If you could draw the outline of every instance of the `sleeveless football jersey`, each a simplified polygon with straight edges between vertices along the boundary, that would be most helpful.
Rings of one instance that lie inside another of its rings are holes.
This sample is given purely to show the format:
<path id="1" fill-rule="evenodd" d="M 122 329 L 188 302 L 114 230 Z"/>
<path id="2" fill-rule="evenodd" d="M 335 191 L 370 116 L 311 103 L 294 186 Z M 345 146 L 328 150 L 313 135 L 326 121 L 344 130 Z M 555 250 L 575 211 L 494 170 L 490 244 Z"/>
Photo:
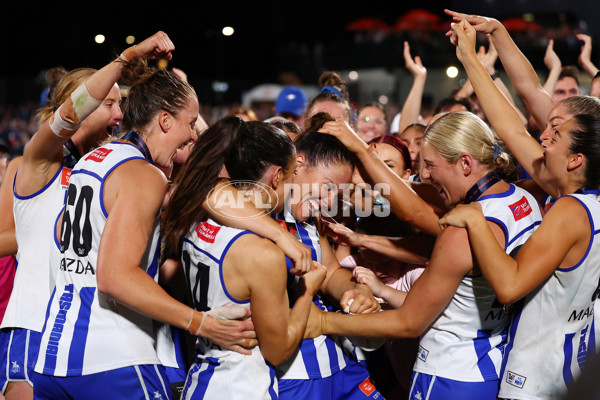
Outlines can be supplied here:
<path id="1" fill-rule="evenodd" d="M 267 362 L 262 355 L 259 347 L 255 347 L 249 357 L 231 350 L 223 349 L 217 344 L 206 338 L 200 337 L 196 340 L 196 359 L 189 371 L 184 388 L 185 399 L 200 398 L 254 399 L 277 399 L 277 386 L 274 367 Z M 186 277 L 192 296 L 195 310 L 204 311 L 228 305 L 235 305 L 250 309 L 250 300 L 238 300 L 229 293 L 223 278 L 223 261 L 228 251 L 238 238 L 251 232 L 228 227 L 209 219 L 193 226 L 183 241 L 182 252 L 182 261 Z"/>
<path id="2" fill-rule="evenodd" d="M 76 165 L 72 172 L 66 198 L 61 240 L 62 257 L 59 261 L 55 289 L 48 307 L 49 313 L 43 333 L 35 372 L 57 376 L 80 376 L 133 365 L 160 363 L 155 350 L 154 321 L 98 291 L 96 273 L 99 242 L 108 216 L 103 200 L 103 189 L 106 178 L 118 166 L 131 160 L 146 160 L 136 147 L 128 143 L 112 142 L 85 155 Z M 159 237 L 159 221 L 157 216 L 146 250 L 139 266 L 156 280 L 158 279 Z"/>
<path id="3" fill-rule="evenodd" d="M 422 335 L 413 371 L 463 382 L 481 382 L 499 379 L 503 352 L 509 319 L 483 275 L 464 277 L 451 301 L 439 317 Z M 485 218 L 498 224 L 505 233 L 505 252 L 513 255 L 539 225 L 542 217 L 540 209 L 534 197 L 522 189 L 511 184 L 509 189 L 502 193 L 483 196 L 476 200 L 481 204 Z"/>
<path id="4" fill-rule="evenodd" d="M 576 264 L 569 268 L 557 268 L 553 274 L 517 304 L 509 332 L 499 396 L 504 398 L 527 399 L 547 399 L 560 398 L 580 372 L 583 365 L 588 357 L 596 353 L 594 306 L 600 292 L 600 241 L 598 236 L 600 224 L 600 199 L 598 189 L 570 195 L 579 201 L 588 214 L 592 233 L 588 249 L 583 258 Z"/>
<path id="5" fill-rule="evenodd" d="M 1 328 L 22 328 L 41 332 L 45 321 L 47 307 L 54 284 L 54 273 L 48 265 L 48 261 L 52 243 L 51 236 L 56 218 L 64 204 L 66 189 L 68 185 L 71 169 L 61 166 L 51 180 L 39 191 L 29 196 L 21 196 L 16 193 L 13 182 L 14 201 L 13 206 L 15 222 L 15 232 L 18 248 L 16 257 L 18 265 L 13 288 Z"/>
<path id="6" fill-rule="evenodd" d="M 289 359 L 277 367 L 277 375 L 279 379 L 316 379 L 328 377 L 345 368 L 348 361 L 348 356 L 340 345 L 329 336 L 322 335 L 315 338 L 302 340 L 300 347 L 295 351 Z M 313 260 L 321 263 L 321 248 L 317 228 L 311 221 L 298 223 L 287 209 L 273 218 L 291 233 L 295 235 L 301 242 L 311 249 Z M 288 291 L 293 294 L 293 287 L 300 278 L 290 275 L 288 281 Z M 316 305 L 323 310 L 327 310 L 326 306 L 319 295 L 315 295 L 313 300 Z M 292 268 L 291 260 L 287 259 L 288 269 Z"/>

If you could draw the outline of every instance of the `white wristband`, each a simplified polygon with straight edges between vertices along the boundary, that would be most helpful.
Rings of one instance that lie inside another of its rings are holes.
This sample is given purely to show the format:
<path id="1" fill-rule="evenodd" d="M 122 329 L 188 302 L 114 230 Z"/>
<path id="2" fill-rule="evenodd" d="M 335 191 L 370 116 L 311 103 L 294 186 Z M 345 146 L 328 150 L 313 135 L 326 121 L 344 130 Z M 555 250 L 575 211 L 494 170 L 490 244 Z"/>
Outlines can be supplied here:
<path id="1" fill-rule="evenodd" d="M 71 136 L 73 131 L 74 132 L 78 130 L 81 124 L 79 123 L 74 123 L 66 121 L 61 117 L 60 112 L 62 108 L 62 105 L 54 112 L 52 122 L 50 123 L 50 127 L 53 133 L 57 136 L 61 138 L 67 138 Z M 61 133 L 64 131 L 72 132 L 70 134 L 62 135 Z"/>

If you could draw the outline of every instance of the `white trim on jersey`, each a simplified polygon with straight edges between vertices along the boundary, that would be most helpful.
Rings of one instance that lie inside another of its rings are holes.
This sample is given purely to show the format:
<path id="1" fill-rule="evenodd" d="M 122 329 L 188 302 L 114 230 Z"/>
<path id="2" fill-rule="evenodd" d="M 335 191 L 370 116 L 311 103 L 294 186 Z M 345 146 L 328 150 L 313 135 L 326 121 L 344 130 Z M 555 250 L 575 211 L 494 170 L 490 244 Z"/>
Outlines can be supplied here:
<path id="1" fill-rule="evenodd" d="M 349 358 L 343 348 L 332 338 L 324 334 L 313 339 L 304 339 L 298 349 L 288 360 L 277 367 L 278 379 L 318 379 L 328 377 L 345 368 Z M 284 225 L 304 244 L 311 249 L 313 259 L 321 264 L 321 251 L 319 235 L 315 225 L 309 221 L 305 223 L 295 221 L 289 210 L 285 211 L 274 217 L 280 224 Z M 323 310 L 328 311 L 320 297 L 316 295 L 313 300 L 316 305 Z M 292 265 L 288 258 L 288 270 Z M 293 281 L 297 282 L 298 278 L 294 277 Z"/>

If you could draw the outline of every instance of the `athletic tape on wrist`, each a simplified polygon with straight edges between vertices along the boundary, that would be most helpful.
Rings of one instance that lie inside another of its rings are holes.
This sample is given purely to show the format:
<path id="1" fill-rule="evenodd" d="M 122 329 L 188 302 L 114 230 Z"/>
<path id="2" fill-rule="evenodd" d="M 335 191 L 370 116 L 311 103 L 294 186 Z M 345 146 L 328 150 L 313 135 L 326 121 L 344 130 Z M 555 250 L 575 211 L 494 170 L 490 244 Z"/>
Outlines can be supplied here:
<path id="1" fill-rule="evenodd" d="M 197 326 L 197 328 L 194 320 L 196 316 L 196 311 L 193 311 L 192 318 L 190 321 L 186 330 L 191 334 L 197 336 L 199 335 L 202 329 L 203 324 L 206 317 L 206 312 L 202 312 L 198 313 L 201 314 L 201 320 Z"/>
<path id="2" fill-rule="evenodd" d="M 57 136 L 63 138 L 69 137 L 71 135 L 64 135 L 66 136 L 61 135 L 61 131 L 75 132 L 80 127 L 81 123 L 75 123 L 64 120 L 60 114 L 62 107 L 62 105 L 54 112 L 52 122 L 50 123 L 50 127 L 53 133 Z"/>
<path id="3" fill-rule="evenodd" d="M 73 103 L 73 107 L 79 123 L 85 119 L 90 114 L 99 107 L 103 100 L 98 100 L 92 97 L 89 93 L 84 82 L 74 90 L 71 95 L 71 99 Z"/>
<path id="4" fill-rule="evenodd" d="M 193 317 L 194 317 L 195 312 L 192 308 L 191 312 L 192 310 L 191 315 L 191 317 L 189 321 L 187 326 L 186 326 L 185 330 L 188 331 L 193 321 Z"/>

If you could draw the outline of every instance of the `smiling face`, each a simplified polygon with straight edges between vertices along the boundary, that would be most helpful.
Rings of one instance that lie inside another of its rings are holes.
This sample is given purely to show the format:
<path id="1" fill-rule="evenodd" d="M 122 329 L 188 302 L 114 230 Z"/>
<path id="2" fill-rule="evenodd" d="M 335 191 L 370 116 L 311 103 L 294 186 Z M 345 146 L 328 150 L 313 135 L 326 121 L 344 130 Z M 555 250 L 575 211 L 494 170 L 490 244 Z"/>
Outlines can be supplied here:
<path id="1" fill-rule="evenodd" d="M 546 127 L 540 135 L 540 140 L 550 139 L 554 134 L 555 130 L 562 124 L 569 119 L 573 117 L 573 114 L 570 113 L 566 105 L 562 103 L 558 103 L 549 113 Z"/>
<path id="2" fill-rule="evenodd" d="M 544 149 L 544 168 L 540 172 L 540 179 L 545 182 L 552 183 L 557 183 L 562 181 L 568 170 L 569 166 L 569 156 L 571 152 L 569 148 L 571 144 L 570 131 L 575 128 L 575 123 L 573 119 L 569 119 L 563 123 L 552 131 L 552 134 L 547 134 L 542 141 L 542 146 Z"/>
<path id="3" fill-rule="evenodd" d="M 350 117 L 347 112 L 341 104 L 335 101 L 331 100 L 322 100 L 324 101 L 319 101 L 313 105 L 313 107 L 308 111 L 306 119 L 309 119 L 316 114 L 320 112 L 324 112 L 329 114 L 337 120 L 351 122 Z"/>
<path id="4" fill-rule="evenodd" d="M 298 162 L 294 176 L 290 204 L 290 209 L 292 214 L 297 221 L 307 221 L 314 213 L 314 208 L 329 210 L 331 209 L 337 194 L 341 193 L 344 185 L 350 183 L 352 178 L 353 169 L 350 165 L 343 163 L 320 164 L 312 166 L 307 165 L 302 155 L 298 155 Z"/>
<path id="5" fill-rule="evenodd" d="M 387 126 L 384 113 L 379 108 L 372 106 L 365 106 L 358 115 L 357 133 L 366 143 L 373 139 L 387 133 Z"/>
<path id="6" fill-rule="evenodd" d="M 390 169 L 403 179 L 408 179 L 410 175 L 410 166 L 405 166 L 401 153 L 393 146 L 389 144 L 385 143 L 377 143 L 375 150 L 380 157 Z"/>
<path id="7" fill-rule="evenodd" d="M 437 149 L 427 141 L 423 141 L 421 145 L 421 150 L 420 154 L 421 160 L 421 166 L 420 175 L 422 180 L 429 182 L 438 188 L 446 206 L 451 207 L 461 202 L 464 198 L 466 191 L 466 184 L 460 162 L 450 162 L 440 156 Z"/>
<path id="8" fill-rule="evenodd" d="M 154 161 L 157 166 L 165 168 L 171 168 L 178 150 L 187 144 L 191 139 L 194 134 L 195 123 L 198 116 L 199 104 L 197 100 L 193 99 L 188 102 L 179 112 L 176 116 L 165 111 L 160 113 L 158 117 L 161 130 L 158 140 L 158 145 L 151 149 Z"/>

